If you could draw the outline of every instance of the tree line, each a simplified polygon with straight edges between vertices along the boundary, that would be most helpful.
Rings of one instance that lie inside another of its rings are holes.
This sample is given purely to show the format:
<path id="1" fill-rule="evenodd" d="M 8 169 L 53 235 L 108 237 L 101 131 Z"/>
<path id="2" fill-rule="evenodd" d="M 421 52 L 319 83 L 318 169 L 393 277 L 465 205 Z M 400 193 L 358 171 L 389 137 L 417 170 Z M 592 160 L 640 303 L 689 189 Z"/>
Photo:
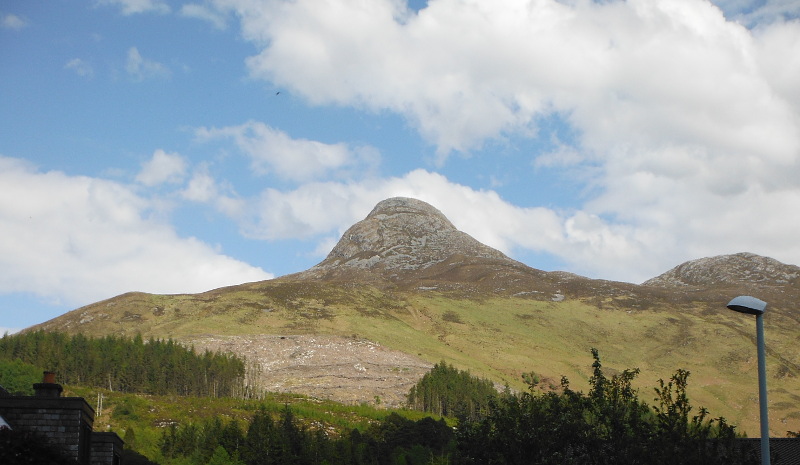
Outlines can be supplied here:
<path id="1" fill-rule="evenodd" d="M 164 464 L 204 465 L 264 465 L 279 464 L 312 465 L 336 464 L 347 465 L 546 465 L 578 464 L 585 465 L 637 464 L 660 465 L 736 465 L 757 462 L 757 451 L 743 448 L 734 427 L 721 418 L 711 418 L 708 411 L 702 408 L 695 412 L 686 395 L 689 373 L 680 369 L 667 381 L 660 380 L 654 391 L 656 404 L 652 406 L 641 400 L 631 384 L 639 370 L 626 370 L 609 378 L 603 372 L 597 351 L 593 351 L 593 373 L 588 394 L 573 390 L 566 378 L 562 378 L 560 390 L 545 393 L 532 388 L 525 393 L 495 392 L 488 397 L 486 409 L 471 417 L 467 415 L 460 417 L 455 428 L 429 417 L 414 422 L 394 412 L 366 428 L 330 434 L 321 425 L 303 426 L 287 405 L 276 417 L 261 408 L 247 425 L 234 420 L 224 424 L 217 418 L 202 423 L 174 426 L 162 434 L 161 443 Z M 435 366 L 423 385 L 437 385 L 454 377 L 454 368 L 443 363 Z M 456 399 L 454 405 L 465 405 L 465 399 Z"/>
<path id="2" fill-rule="evenodd" d="M 275 418 L 263 407 L 256 412 L 249 424 L 244 425 L 235 420 L 223 423 L 218 417 L 204 422 L 173 426 L 163 433 L 159 444 L 164 464 L 205 465 L 211 463 L 218 465 L 301 465 L 320 464 L 359 465 L 427 464 L 441 460 L 444 464 L 455 452 L 455 437 L 452 429 L 443 421 L 427 417 L 417 421 L 410 420 L 392 412 L 383 420 L 371 425 L 363 431 L 356 429 L 333 437 L 320 428 L 311 429 L 302 425 L 288 405 Z"/>
<path id="3" fill-rule="evenodd" d="M 242 395 L 244 391 L 245 363 L 234 355 L 217 352 L 196 353 L 193 348 L 184 347 L 171 339 L 159 340 L 152 338 L 146 341 L 138 334 L 132 338 L 113 336 L 91 338 L 81 334 L 69 335 L 59 332 L 36 331 L 10 335 L 0 338 L 0 367 L 9 372 L 18 372 L 26 368 L 19 363 L 40 368 L 39 377 L 42 370 L 55 371 L 59 383 L 106 388 L 110 390 L 162 395 L 207 396 L 221 397 Z"/>
<path id="4" fill-rule="evenodd" d="M 457 369 L 443 361 L 436 365 L 413 386 L 407 396 L 407 404 L 410 408 L 443 416 L 474 419 L 484 415 L 488 411 L 490 400 L 497 396 L 497 391 L 490 380 L 473 376 L 469 372 Z"/>

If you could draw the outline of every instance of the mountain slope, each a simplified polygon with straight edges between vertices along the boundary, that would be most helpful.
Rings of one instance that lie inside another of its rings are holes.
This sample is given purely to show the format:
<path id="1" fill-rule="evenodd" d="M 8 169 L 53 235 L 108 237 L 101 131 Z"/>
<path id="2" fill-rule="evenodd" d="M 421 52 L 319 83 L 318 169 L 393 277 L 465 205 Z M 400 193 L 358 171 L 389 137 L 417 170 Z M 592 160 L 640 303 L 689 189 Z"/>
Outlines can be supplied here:
<path id="1" fill-rule="evenodd" d="M 755 285 L 768 286 L 797 286 L 800 275 L 800 267 L 784 264 L 771 258 L 759 256 L 751 253 L 740 253 L 736 254 L 703 258 L 686 262 L 659 276 L 646 281 L 643 285 L 670 287 L 691 286 L 701 288 L 707 288 L 722 284 L 728 285 L 747 286 Z"/>
<path id="2" fill-rule="evenodd" d="M 598 347 L 607 369 L 641 368 L 640 387 L 653 387 L 658 378 L 667 378 L 678 368 L 691 370 L 690 394 L 695 402 L 755 433 L 759 407 L 751 399 L 755 382 L 754 322 L 724 308 L 732 296 L 749 293 L 770 302 L 766 318 L 772 411 L 775 435 L 800 428 L 800 398 L 798 394 L 800 322 L 794 306 L 800 296 L 795 267 L 749 253 L 691 261 L 641 285 L 589 279 L 567 273 L 536 270 L 513 260 L 459 231 L 436 209 L 415 199 L 395 198 L 380 202 L 366 218 L 349 229 L 325 260 L 309 270 L 268 281 L 244 284 L 192 295 L 156 295 L 132 293 L 89 305 L 35 327 L 94 335 L 142 333 L 146 337 L 171 337 L 200 348 L 227 349 L 248 357 L 252 365 L 250 376 L 263 387 L 333 398 L 349 402 L 374 402 L 377 396 L 384 405 L 398 405 L 410 386 L 434 363 L 443 359 L 463 369 L 521 389 L 521 373 L 533 371 L 554 385 L 565 374 L 578 389 L 587 386 L 591 362 L 589 348 Z"/>

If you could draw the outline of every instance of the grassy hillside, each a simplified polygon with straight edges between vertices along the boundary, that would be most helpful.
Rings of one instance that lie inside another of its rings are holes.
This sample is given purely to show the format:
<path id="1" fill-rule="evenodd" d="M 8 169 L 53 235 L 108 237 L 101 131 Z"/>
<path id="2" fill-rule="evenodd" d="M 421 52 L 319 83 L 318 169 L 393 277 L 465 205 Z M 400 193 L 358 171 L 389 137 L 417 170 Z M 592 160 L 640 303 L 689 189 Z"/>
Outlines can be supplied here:
<path id="1" fill-rule="evenodd" d="M 321 334 L 364 338 L 434 363 L 444 359 L 459 368 L 521 390 L 521 373 L 535 371 L 544 381 L 556 385 L 564 374 L 578 390 L 587 388 L 591 362 L 590 348 L 597 347 L 609 372 L 636 367 L 642 370 L 637 383 L 644 388 L 639 397 L 648 401 L 658 378 L 667 379 L 678 367 L 691 371 L 689 394 L 694 405 L 707 407 L 713 416 L 723 416 L 751 435 L 758 435 L 757 381 L 754 320 L 724 309 L 725 301 L 708 303 L 709 297 L 671 299 L 639 289 L 637 296 L 623 291 L 577 298 L 533 292 L 525 296 L 452 293 L 419 290 L 415 292 L 312 281 L 273 280 L 191 295 L 166 296 L 132 293 L 85 307 L 38 327 L 96 335 L 119 334 L 167 337 L 188 341 L 201 335 L 294 334 Z M 787 430 L 800 431 L 800 353 L 796 349 L 800 335 L 795 314 L 776 307 L 766 317 L 771 426 L 773 436 L 784 436 Z"/>
<path id="2" fill-rule="evenodd" d="M 101 389 L 66 385 L 64 395 L 83 397 L 97 410 L 99 396 L 102 396 L 102 409 L 94 421 L 94 431 L 113 431 L 126 440 L 126 445 L 158 463 L 166 463 L 159 448 L 159 442 L 163 434 L 171 425 L 180 426 L 188 423 L 203 424 L 212 419 L 219 419 L 224 425 L 235 419 L 243 429 L 250 422 L 256 411 L 263 407 L 275 417 L 288 405 L 301 425 L 312 430 L 322 429 L 332 438 L 355 429 L 364 430 L 371 424 L 383 420 L 390 412 L 366 405 L 352 406 L 295 395 L 281 394 L 270 395 L 261 400 L 248 400 L 225 398 L 170 396 L 154 396 L 138 394 L 127 394 Z M 416 420 L 428 415 L 420 412 L 405 410 L 397 412 L 407 418 Z"/>

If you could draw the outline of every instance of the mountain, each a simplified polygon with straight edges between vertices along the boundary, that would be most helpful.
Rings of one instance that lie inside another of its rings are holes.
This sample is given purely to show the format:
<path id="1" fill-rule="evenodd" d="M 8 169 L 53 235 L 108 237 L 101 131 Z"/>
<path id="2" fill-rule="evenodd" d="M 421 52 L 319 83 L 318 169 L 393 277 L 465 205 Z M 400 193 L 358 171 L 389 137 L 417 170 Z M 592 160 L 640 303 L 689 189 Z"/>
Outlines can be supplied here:
<path id="1" fill-rule="evenodd" d="M 479 293 L 515 290 L 519 292 L 530 290 L 531 280 L 542 281 L 536 285 L 554 288 L 553 280 L 557 279 L 509 258 L 501 252 L 485 245 L 458 229 L 436 208 L 416 199 L 397 197 L 382 201 L 361 221 L 349 228 L 329 254 L 322 262 L 308 270 L 291 276 L 295 279 L 327 282 L 369 283 L 383 289 L 435 289 Z"/>
<path id="2" fill-rule="evenodd" d="M 740 254 L 706 258 L 686 263 L 640 285 L 585 278 L 565 272 L 544 272 L 517 262 L 460 231 L 435 208 L 416 199 L 394 198 L 380 202 L 366 218 L 349 228 L 324 261 L 306 271 L 267 281 L 237 285 L 197 294 L 167 295 L 129 293 L 77 309 L 33 328 L 91 335 L 119 334 L 172 339 L 203 349 L 231 351 L 248 358 L 251 382 L 268 390 L 296 392 L 348 402 L 375 402 L 398 407 L 411 386 L 440 359 L 515 389 L 524 389 L 521 373 L 537 372 L 544 386 L 557 386 L 563 374 L 579 389 L 586 389 L 591 372 L 590 347 L 599 349 L 607 373 L 637 366 L 641 371 L 638 383 L 645 401 L 659 377 L 666 380 L 678 367 L 691 371 L 689 393 L 695 405 L 702 405 L 754 435 L 758 432 L 758 406 L 753 397 L 757 383 L 754 321 L 724 308 L 735 295 L 751 294 L 770 303 L 765 317 L 773 435 L 800 430 L 800 353 L 795 349 L 800 336 L 798 267 L 753 254 Z"/>
<path id="3" fill-rule="evenodd" d="M 763 300 L 768 301 L 771 307 L 777 307 L 787 314 L 797 315 L 796 304 L 800 295 L 800 267 L 782 263 L 774 259 L 750 253 L 738 253 L 736 254 L 702 258 L 686 262 L 656 277 L 644 282 L 643 286 L 659 287 L 674 293 L 689 295 L 703 294 L 705 300 L 717 300 L 726 296 L 745 294 L 757 295 Z"/>
<path id="4" fill-rule="evenodd" d="M 385 200 L 377 204 L 367 217 L 347 230 L 325 260 L 311 269 L 311 273 L 321 271 L 324 275 L 355 269 L 377 272 L 387 279 L 396 280 L 415 277 L 418 273 L 435 266 L 454 256 L 490 260 L 514 266 L 522 264 L 510 259 L 502 253 L 479 242 L 467 234 L 460 231 L 438 210 L 426 203 L 415 199 L 398 197 Z"/>
<path id="5" fill-rule="evenodd" d="M 677 287 L 688 286 L 700 288 L 707 288 L 722 284 L 726 285 L 745 286 L 757 285 L 766 286 L 797 286 L 800 275 L 800 267 L 792 265 L 786 265 L 772 258 L 759 256 L 751 253 L 739 253 L 737 254 L 703 258 L 686 262 L 659 276 L 646 281 L 643 285 L 648 285 L 668 287 Z"/>

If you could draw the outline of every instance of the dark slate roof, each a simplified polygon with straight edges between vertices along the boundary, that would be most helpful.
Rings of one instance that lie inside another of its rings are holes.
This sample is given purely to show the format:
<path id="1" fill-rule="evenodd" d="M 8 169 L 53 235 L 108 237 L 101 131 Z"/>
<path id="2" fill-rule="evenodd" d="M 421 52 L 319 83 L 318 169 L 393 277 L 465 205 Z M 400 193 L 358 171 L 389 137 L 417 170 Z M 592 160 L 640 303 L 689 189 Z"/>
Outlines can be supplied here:
<path id="1" fill-rule="evenodd" d="M 770 457 L 771 465 L 795 465 L 800 464 L 800 438 L 770 438 L 769 442 L 770 446 Z M 747 448 L 756 451 L 760 459 L 760 438 L 746 438 L 738 440 Z"/>

